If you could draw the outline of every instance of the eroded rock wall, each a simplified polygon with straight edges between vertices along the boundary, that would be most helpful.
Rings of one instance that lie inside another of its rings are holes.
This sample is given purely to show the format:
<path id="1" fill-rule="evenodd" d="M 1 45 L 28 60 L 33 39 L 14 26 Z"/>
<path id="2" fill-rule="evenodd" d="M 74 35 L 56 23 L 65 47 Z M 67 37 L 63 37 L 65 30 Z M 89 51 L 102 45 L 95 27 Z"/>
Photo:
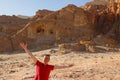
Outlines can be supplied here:
<path id="1" fill-rule="evenodd" d="M 101 45 L 105 45 L 115 47 L 120 43 L 120 2 L 118 1 L 117 0 L 112 2 L 112 0 L 104 2 L 103 0 L 99 1 L 101 2 L 95 0 L 95 1 L 89 3 L 84 6 L 80 7 L 78 7 L 74 5 L 71 4 L 57 11 L 40 10 L 36 12 L 36 14 L 30 21 L 30 22 L 21 29 L 11 36 L 10 37 L 11 42 L 8 44 L 13 48 L 11 49 L 10 49 L 7 47 L 8 45 L 3 49 L 0 50 L 7 51 L 13 50 L 11 51 L 19 50 L 21 49 L 19 45 L 20 42 L 25 42 L 28 44 L 29 48 L 38 50 L 50 48 L 54 46 L 58 45 L 62 43 L 70 43 L 79 42 L 80 40 L 85 41 L 92 41 L 96 43 L 94 44 Z M 1 31 L 4 29 L 0 28 Z M 9 39 L 6 37 L 4 37 L 8 39 L 5 40 L 8 40 Z M 18 25 L 17 21 L 16 24 L 17 25 Z M 102 4 L 103 2 L 104 4 L 104 5 Z M 10 25 L 9 21 L 8 22 Z M 21 22 L 20 25 L 22 24 Z"/>

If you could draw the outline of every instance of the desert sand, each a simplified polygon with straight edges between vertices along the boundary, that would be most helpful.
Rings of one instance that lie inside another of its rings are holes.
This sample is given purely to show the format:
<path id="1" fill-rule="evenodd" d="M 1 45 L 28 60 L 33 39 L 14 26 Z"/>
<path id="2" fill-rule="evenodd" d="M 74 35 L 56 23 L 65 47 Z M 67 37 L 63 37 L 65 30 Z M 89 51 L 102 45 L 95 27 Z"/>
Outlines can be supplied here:
<path id="1" fill-rule="evenodd" d="M 50 64 L 57 65 L 63 65 L 74 64 L 74 66 L 69 68 L 54 70 L 51 72 L 49 80 L 120 80 L 120 52 L 112 52 L 100 53 L 96 53 L 78 52 L 74 52 L 72 51 L 68 53 L 64 54 L 62 52 L 50 53 L 50 49 L 46 50 L 35 52 L 31 52 L 41 61 L 43 61 L 43 55 L 47 53 L 51 54 L 51 59 Z M 35 66 L 33 62 L 29 56 L 25 53 L 19 53 L 9 54 L 5 53 L 7 54 L 0 54 L 0 80 L 32 80 L 34 79 L 35 71 Z"/>

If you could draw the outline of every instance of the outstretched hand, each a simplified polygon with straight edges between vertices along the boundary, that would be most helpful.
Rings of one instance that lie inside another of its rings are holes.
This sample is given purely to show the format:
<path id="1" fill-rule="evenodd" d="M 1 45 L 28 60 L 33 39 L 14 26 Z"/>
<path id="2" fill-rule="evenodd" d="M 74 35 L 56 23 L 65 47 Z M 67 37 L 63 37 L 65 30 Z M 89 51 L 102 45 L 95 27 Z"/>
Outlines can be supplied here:
<path id="1" fill-rule="evenodd" d="M 23 42 L 20 42 L 20 46 L 24 49 L 26 53 L 28 53 L 33 60 L 36 65 L 37 60 L 38 61 L 36 57 L 33 55 L 32 54 L 28 49 L 27 46 L 28 45 Z"/>
<path id="2" fill-rule="evenodd" d="M 20 45 L 23 49 L 27 49 L 27 44 L 26 44 L 23 42 L 21 42 Z"/>

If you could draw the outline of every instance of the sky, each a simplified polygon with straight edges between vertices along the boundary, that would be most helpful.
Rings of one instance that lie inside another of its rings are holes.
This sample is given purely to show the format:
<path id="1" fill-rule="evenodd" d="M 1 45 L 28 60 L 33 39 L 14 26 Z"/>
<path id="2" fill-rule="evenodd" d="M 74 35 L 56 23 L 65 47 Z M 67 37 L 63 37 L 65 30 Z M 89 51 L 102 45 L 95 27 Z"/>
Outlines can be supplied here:
<path id="1" fill-rule="evenodd" d="M 35 15 L 35 13 L 36 11 L 45 9 L 55 11 L 60 9 L 68 5 L 69 4 L 73 4 L 79 7 L 80 6 L 84 5 L 86 2 L 90 2 L 92 0 L 0 0 L 0 15 L 20 15 L 31 16 Z"/>

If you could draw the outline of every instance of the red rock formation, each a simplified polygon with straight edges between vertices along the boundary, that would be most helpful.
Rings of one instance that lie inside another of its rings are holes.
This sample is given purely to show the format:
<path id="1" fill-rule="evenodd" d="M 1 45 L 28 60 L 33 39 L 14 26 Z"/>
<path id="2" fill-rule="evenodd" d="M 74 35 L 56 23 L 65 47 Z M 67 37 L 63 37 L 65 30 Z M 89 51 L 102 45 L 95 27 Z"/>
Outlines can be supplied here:
<path id="1" fill-rule="evenodd" d="M 28 23 L 29 19 L 23 19 L 19 18 L 16 16 L 15 15 L 11 16 L 2 15 L 1 17 L 0 15 L 0 30 L 1 32 L 5 32 L 6 34 L 10 36 L 14 34 L 19 30 L 21 29 Z"/>
<path id="2" fill-rule="evenodd" d="M 23 29 L 19 32 L 18 33 L 16 37 L 15 36 L 20 43 L 20 39 L 18 39 L 20 38 L 24 39 L 23 38 L 25 35 L 28 43 L 29 44 L 34 47 L 41 47 L 46 46 L 46 47 L 55 45 L 56 44 L 63 43 L 67 43 L 82 40 L 80 39 L 90 40 L 91 35 L 93 32 L 91 27 L 91 23 L 89 22 L 89 18 L 87 17 L 87 13 L 81 8 L 79 8 L 74 5 L 69 5 L 65 7 L 60 10 L 46 16 L 42 19 L 30 22 L 26 27 L 26 28 Z M 18 44 L 15 44 L 15 48 L 16 48 Z M 21 37 L 18 38 L 18 34 Z M 25 34 L 22 33 L 26 32 L 25 33 Z"/>
<path id="3" fill-rule="evenodd" d="M 1 16 L 0 17 L 0 45 L 1 43 L 0 51 L 4 52 L 7 51 L 13 51 L 14 49 L 13 50 L 13 45 L 14 41 L 12 42 L 11 36 L 17 32 L 17 31 L 21 29 L 28 23 L 29 19 L 22 19 L 15 16 L 16 15 L 10 16 L 3 15 Z"/>
<path id="4" fill-rule="evenodd" d="M 107 9 L 104 10 L 99 13 L 95 16 L 95 23 L 94 21 L 95 27 L 94 25 L 95 29 L 95 35 L 96 35 L 100 34 L 101 36 L 101 34 L 105 36 L 115 40 L 119 42 L 120 42 L 120 22 L 119 24 L 120 20 L 120 11 L 119 13 L 120 6 L 119 8 L 120 4 L 119 2 L 112 2 L 114 3 L 110 3 L 107 8 Z"/>
<path id="5" fill-rule="evenodd" d="M 103 2 L 103 0 L 98 0 L 100 1 L 94 2 L 97 0 L 95 0 L 91 3 L 89 3 L 84 6 L 80 7 L 78 7 L 74 5 L 69 5 L 65 7 L 60 10 L 53 12 L 55 11 L 41 10 L 37 11 L 36 14 L 26 26 L 13 35 L 10 39 L 11 40 L 10 45 L 12 46 L 12 50 L 17 50 L 21 49 L 20 46 L 18 46 L 21 41 L 27 42 L 30 47 L 30 48 L 35 49 L 35 48 L 39 50 L 42 49 L 44 49 L 52 47 L 57 44 L 57 45 L 61 43 L 71 43 L 78 42 L 81 40 L 85 41 L 94 40 L 98 45 L 103 42 L 105 44 L 109 45 L 114 44 L 114 47 L 120 43 L 120 3 L 115 1 L 111 3 L 112 0 L 109 1 L 107 0 L 104 5 L 98 2 L 101 1 Z M 7 23 L 8 24 L 4 23 L 5 21 L 6 20 L 0 21 L 0 22 L 5 24 L 5 25 L 14 24 L 10 22 L 9 18 Z M 0 50 L 1 51 L 10 51 L 10 49 L 6 47 L 5 48 Z M 16 21 L 19 21 L 19 20 L 15 19 L 16 23 L 13 25 L 19 25 L 19 23 Z M 20 22 L 20 25 L 25 23 L 21 21 Z M 3 31 L 3 28 L 0 28 L 1 31 Z M 8 32 L 11 34 L 11 33 L 14 34 L 12 32 Z M 101 37 L 98 38 L 99 34 Z M 6 37 L 4 37 L 8 39 L 5 40 L 8 40 L 9 39 Z"/>

